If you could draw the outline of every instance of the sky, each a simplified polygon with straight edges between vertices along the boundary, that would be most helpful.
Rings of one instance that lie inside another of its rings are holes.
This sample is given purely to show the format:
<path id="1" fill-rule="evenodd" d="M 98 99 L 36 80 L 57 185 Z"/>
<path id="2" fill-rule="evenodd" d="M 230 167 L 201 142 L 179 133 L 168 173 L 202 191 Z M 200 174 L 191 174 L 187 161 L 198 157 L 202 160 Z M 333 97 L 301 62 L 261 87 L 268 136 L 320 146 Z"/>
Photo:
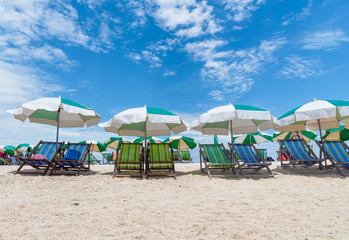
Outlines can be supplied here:
<path id="1" fill-rule="evenodd" d="M 25 102 L 42 97 L 55 97 L 60 96 L 73 100 L 93 109 L 102 116 L 101 122 L 107 121 L 114 115 L 129 108 L 147 106 L 163 108 L 178 114 L 187 122 L 193 121 L 196 117 L 212 108 L 230 103 L 251 105 L 271 111 L 276 118 L 289 110 L 315 99 L 335 99 L 348 100 L 349 74 L 349 2 L 345 0 L 206 0 L 84 0 L 68 1 L 30 0 L 0 0 L 0 121 L 0 144 L 16 144 L 24 142 L 35 144 L 41 139 L 55 140 L 55 127 L 17 121 L 5 111 L 19 106 Z M 60 140 L 77 141 L 91 139 L 102 141 L 115 134 L 105 132 L 97 126 L 89 128 L 61 129 Z M 199 132 L 192 131 L 184 133 L 200 142 L 213 142 L 213 136 L 201 136 Z M 272 157 L 277 148 L 277 143 L 268 143 L 267 147 Z M 224 142 L 230 137 L 220 137 Z"/>

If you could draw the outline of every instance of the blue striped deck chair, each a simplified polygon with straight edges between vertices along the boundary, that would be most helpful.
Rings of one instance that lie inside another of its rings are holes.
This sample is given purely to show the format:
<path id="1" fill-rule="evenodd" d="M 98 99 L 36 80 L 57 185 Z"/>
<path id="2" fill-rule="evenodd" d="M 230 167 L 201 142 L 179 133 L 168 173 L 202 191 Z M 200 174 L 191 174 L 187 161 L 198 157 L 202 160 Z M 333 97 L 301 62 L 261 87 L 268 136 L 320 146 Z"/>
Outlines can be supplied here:
<path id="1" fill-rule="evenodd" d="M 235 164 L 232 163 L 229 159 L 227 155 L 227 153 L 223 144 L 199 144 L 200 158 L 200 168 L 202 172 L 207 172 L 209 179 L 212 179 L 212 176 L 230 176 L 228 175 L 212 175 L 211 172 L 212 170 L 216 171 L 217 170 L 227 171 L 231 168 L 233 172 L 233 173 L 238 175 L 235 171 Z"/>
<path id="2" fill-rule="evenodd" d="M 269 167 L 272 163 L 266 163 L 265 161 L 257 150 L 253 144 L 234 144 L 228 143 L 228 144 L 230 148 L 233 153 L 234 158 L 234 162 L 237 164 L 240 171 L 245 178 L 246 176 L 243 170 L 253 170 L 258 171 L 264 168 L 266 168 L 268 172 L 270 177 L 274 177 L 273 173 Z M 260 177 L 262 175 L 255 175 Z M 249 176 L 253 176 L 250 173 Z"/>
<path id="3" fill-rule="evenodd" d="M 189 150 L 180 150 L 177 152 L 178 156 L 178 157 L 181 163 L 185 162 L 190 163 L 192 163 L 192 160 Z"/>
<path id="4" fill-rule="evenodd" d="M 53 162 L 56 157 L 58 153 L 61 153 L 63 145 L 62 141 L 57 143 L 55 142 L 50 142 L 40 141 L 30 154 L 27 157 L 23 158 L 19 158 L 22 163 L 14 174 L 20 173 L 33 174 L 41 174 L 38 171 L 43 170 L 44 171 L 41 175 L 45 175 L 50 168 L 53 167 Z M 21 171 L 21 169 L 26 165 L 30 166 L 38 170 L 35 172 Z"/>
<path id="5" fill-rule="evenodd" d="M 144 170 L 142 158 L 143 158 L 142 154 L 144 151 L 144 149 L 141 143 L 119 143 L 117 153 L 117 157 L 116 157 L 114 170 L 113 177 L 138 177 L 142 177 L 143 170 Z M 129 174 L 130 175 L 125 175 L 117 174 L 117 172 L 119 173 L 123 170 L 129 172 L 134 172 L 136 171 L 140 173 L 140 176 L 138 174 L 137 176 Z"/>
<path id="6" fill-rule="evenodd" d="M 322 163 L 323 159 L 319 159 L 312 150 L 310 146 L 306 143 L 304 139 L 293 139 L 291 140 L 278 140 L 278 141 L 280 145 L 280 150 L 281 154 L 285 153 L 286 157 L 286 161 L 289 163 L 285 163 L 281 166 L 284 167 L 293 166 L 295 169 L 297 165 L 298 166 L 308 167 L 317 164 L 319 164 L 320 170 L 325 169 L 327 173 L 327 169 L 323 167 Z"/>
<path id="7" fill-rule="evenodd" d="M 320 149 L 324 155 L 325 159 L 328 159 L 331 163 L 332 165 L 327 166 L 330 167 L 335 167 L 340 174 L 345 177 L 346 176 L 342 170 L 340 168 L 342 167 L 348 169 L 349 169 L 349 147 L 342 141 L 323 141 L 323 145 L 322 146 L 321 141 L 316 141 Z"/>
<path id="8" fill-rule="evenodd" d="M 173 161 L 173 151 L 171 146 L 170 143 L 150 143 L 149 145 L 147 161 L 146 162 L 146 177 L 153 176 L 163 176 L 172 177 L 176 179 L 175 166 L 175 165 Z M 154 174 L 151 172 L 159 172 L 157 173 L 163 172 L 163 170 L 169 171 L 169 175 L 159 174 Z M 170 173 L 173 172 L 172 174 Z"/>
<path id="9" fill-rule="evenodd" d="M 65 148 L 63 153 L 60 158 L 53 161 L 54 166 L 50 172 L 49 175 L 74 175 L 78 176 L 80 174 L 81 170 L 85 170 L 88 171 L 90 167 L 86 167 L 84 164 L 90 153 L 91 144 L 83 143 L 68 143 Z M 63 170 L 61 171 L 56 171 L 58 170 Z"/>

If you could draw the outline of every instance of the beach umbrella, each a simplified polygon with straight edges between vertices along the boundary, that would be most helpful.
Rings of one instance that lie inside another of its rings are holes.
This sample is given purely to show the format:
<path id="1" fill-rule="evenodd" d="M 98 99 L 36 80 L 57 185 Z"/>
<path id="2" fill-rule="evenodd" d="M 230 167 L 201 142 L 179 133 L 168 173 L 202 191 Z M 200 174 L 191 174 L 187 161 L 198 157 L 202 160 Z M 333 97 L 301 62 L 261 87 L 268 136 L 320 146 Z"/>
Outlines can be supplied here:
<path id="1" fill-rule="evenodd" d="M 329 140 L 340 140 L 345 141 L 349 140 L 349 126 L 343 126 L 343 125 L 339 127 L 341 128 L 334 129 L 330 129 L 326 130 L 325 135 L 323 137 L 324 139 Z"/>
<path id="2" fill-rule="evenodd" d="M 18 144 L 15 149 L 18 152 L 24 153 L 29 151 L 30 153 L 34 147 L 34 146 L 31 145 L 27 143 L 20 143 L 22 144 Z"/>
<path id="3" fill-rule="evenodd" d="M 6 145 L 5 147 L 5 145 L 1 145 L 0 148 L 0 152 L 2 152 L 11 156 L 15 156 L 15 147 L 10 145 Z"/>
<path id="4" fill-rule="evenodd" d="M 187 130 L 187 125 L 182 121 L 181 117 L 169 111 L 163 109 L 144 106 L 140 108 L 132 108 L 122 112 L 116 115 L 111 119 L 104 123 L 98 125 L 104 128 L 108 132 L 113 132 L 121 136 L 141 136 L 146 138 L 152 136 L 168 136 L 172 133 L 177 134 L 186 130 Z"/>
<path id="5" fill-rule="evenodd" d="M 205 134 L 212 134 L 227 135 L 230 133 L 231 137 L 231 141 L 233 144 L 233 135 L 236 134 L 254 133 L 258 132 L 258 128 L 262 131 L 276 127 L 276 119 L 272 116 L 270 112 L 263 109 L 251 106 L 245 105 L 234 105 L 230 104 L 223 106 L 214 108 L 205 113 L 201 115 L 195 120 L 192 123 L 192 128 Z"/>
<path id="6" fill-rule="evenodd" d="M 80 104 L 71 100 L 59 97 L 55 98 L 41 98 L 25 103 L 19 108 L 13 110 L 9 110 L 6 112 L 13 114 L 15 118 L 24 122 L 27 118 L 31 122 L 50 125 L 57 127 L 56 142 L 58 142 L 59 128 L 62 127 L 82 127 L 85 125 L 88 127 L 98 124 L 100 117 L 95 111 Z"/>
<path id="7" fill-rule="evenodd" d="M 103 152 L 107 149 L 106 148 L 105 144 L 98 141 L 92 140 L 85 140 L 87 141 L 82 141 L 78 143 L 89 144 L 91 144 L 92 145 L 90 149 L 91 151 L 96 152 Z"/>
<path id="8" fill-rule="evenodd" d="M 295 131 L 293 132 L 275 132 L 273 136 L 273 139 L 274 141 L 279 140 L 300 139 L 301 138 L 305 140 L 308 144 L 311 140 L 316 140 L 314 139 L 318 136 L 312 131 Z"/>
<path id="9" fill-rule="evenodd" d="M 254 133 L 242 134 L 238 136 L 234 136 L 234 143 L 245 144 L 258 144 L 270 141 L 274 141 L 273 140 L 272 136 L 264 133 L 256 132 L 258 133 Z"/>
<path id="10" fill-rule="evenodd" d="M 147 144 L 150 143 L 163 143 L 163 140 L 159 138 L 155 137 L 147 137 Z M 143 143 L 141 144 L 145 145 L 145 138 L 140 136 L 141 137 L 136 138 L 133 142 L 134 143 Z"/>
<path id="11" fill-rule="evenodd" d="M 111 137 L 104 142 L 105 146 L 112 149 L 117 150 L 118 148 L 119 143 L 130 143 L 130 141 L 124 138 L 120 137 Z"/>
<path id="12" fill-rule="evenodd" d="M 197 145 L 194 141 L 194 139 L 192 138 L 187 137 L 183 136 L 172 136 L 163 141 L 165 142 L 163 143 L 170 143 L 172 148 L 175 149 L 179 150 L 186 149 L 194 149 Z"/>

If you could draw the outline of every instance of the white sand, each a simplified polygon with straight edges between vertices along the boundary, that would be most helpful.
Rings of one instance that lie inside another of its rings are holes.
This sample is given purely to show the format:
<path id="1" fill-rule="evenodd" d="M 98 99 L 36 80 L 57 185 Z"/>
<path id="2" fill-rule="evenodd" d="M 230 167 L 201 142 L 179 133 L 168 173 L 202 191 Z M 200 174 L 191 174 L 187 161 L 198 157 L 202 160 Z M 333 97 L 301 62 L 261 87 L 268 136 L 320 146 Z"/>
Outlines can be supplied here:
<path id="1" fill-rule="evenodd" d="M 231 178 L 227 179 L 215 178 L 210 181 L 208 176 L 200 173 L 198 164 L 176 165 L 178 179 L 167 178 L 144 180 L 111 177 L 113 166 L 92 166 L 92 172 L 78 177 L 70 176 L 58 176 L 48 177 L 24 175 L 12 175 L 16 167 L 0 166 L 0 239 L 177 239 L 349 239 L 349 178 L 343 179 L 334 173 L 319 175 L 296 175 L 275 166 L 275 178 L 261 179 L 241 179 Z"/>

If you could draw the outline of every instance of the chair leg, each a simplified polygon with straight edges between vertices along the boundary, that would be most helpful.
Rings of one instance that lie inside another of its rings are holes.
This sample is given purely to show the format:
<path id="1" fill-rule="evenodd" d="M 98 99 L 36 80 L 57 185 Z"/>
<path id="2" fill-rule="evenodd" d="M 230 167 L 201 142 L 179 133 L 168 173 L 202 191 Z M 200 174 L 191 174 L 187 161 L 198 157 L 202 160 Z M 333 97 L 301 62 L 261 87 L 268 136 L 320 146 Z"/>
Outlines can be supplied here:
<path id="1" fill-rule="evenodd" d="M 23 161 L 23 162 L 14 174 L 18 174 L 25 164 L 25 161 Z"/>

